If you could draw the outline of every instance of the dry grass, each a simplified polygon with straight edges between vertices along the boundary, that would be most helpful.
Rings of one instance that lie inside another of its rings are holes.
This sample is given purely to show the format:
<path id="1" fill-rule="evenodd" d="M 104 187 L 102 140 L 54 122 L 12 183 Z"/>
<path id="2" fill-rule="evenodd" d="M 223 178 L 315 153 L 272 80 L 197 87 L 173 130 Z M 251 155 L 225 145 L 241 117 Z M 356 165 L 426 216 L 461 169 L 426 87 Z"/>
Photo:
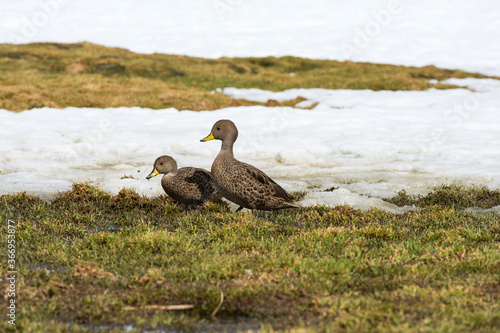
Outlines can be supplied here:
<path id="1" fill-rule="evenodd" d="M 210 110 L 231 106 L 260 104 L 243 100 L 235 100 L 213 90 L 224 87 L 255 88 L 277 91 L 294 88 L 364 89 L 383 90 L 422 90 L 430 88 L 449 88 L 453 86 L 428 83 L 429 79 L 443 80 L 452 77 L 486 77 L 482 75 L 453 70 L 444 70 L 429 66 L 423 68 L 321 60 L 312 60 L 293 57 L 273 58 L 231 58 L 207 59 L 173 55 L 157 54 L 145 55 L 118 48 L 111 48 L 88 43 L 66 44 L 44 43 L 22 45 L 0 44 L 0 108 L 16 111 L 42 107 L 62 108 L 71 106 L 78 107 L 104 107 L 138 106 L 156 109 L 174 107 L 180 110 Z M 267 106 L 292 106 L 304 99 L 299 99 L 286 102 L 268 101 Z"/>

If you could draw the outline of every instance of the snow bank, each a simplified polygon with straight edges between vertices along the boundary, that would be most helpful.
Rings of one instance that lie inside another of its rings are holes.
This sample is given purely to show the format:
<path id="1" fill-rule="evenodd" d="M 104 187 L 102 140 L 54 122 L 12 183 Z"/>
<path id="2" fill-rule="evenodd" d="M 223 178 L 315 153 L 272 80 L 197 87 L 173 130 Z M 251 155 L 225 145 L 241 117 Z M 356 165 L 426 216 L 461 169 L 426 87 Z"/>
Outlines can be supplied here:
<path id="1" fill-rule="evenodd" d="M 178 111 L 174 109 L 156 110 L 137 108 L 96 109 L 88 108 L 68 108 L 63 110 L 46 108 L 15 113 L 0 109 L 0 143 L 0 194 L 24 191 L 47 197 L 70 188 L 72 182 L 91 181 L 104 190 L 116 193 L 123 187 L 133 188 L 143 195 L 154 196 L 162 193 L 159 177 L 146 181 L 156 157 L 163 154 L 173 155 L 180 166 L 195 166 L 209 169 L 220 148 L 218 140 L 200 144 L 200 139 L 208 135 L 214 122 L 220 119 L 231 119 L 237 124 L 240 134 L 235 146 L 235 155 L 239 159 L 259 167 L 290 191 L 300 190 L 309 192 L 302 204 L 320 203 L 334 205 L 345 202 L 359 208 L 378 207 L 395 211 L 401 211 L 379 199 L 391 197 L 403 189 L 412 194 L 427 194 L 433 186 L 453 182 L 500 188 L 500 86 L 498 81 L 473 79 L 455 80 L 454 84 L 476 87 L 475 91 L 464 89 L 417 91 L 361 91 L 310 89 L 297 89 L 281 92 L 227 88 L 222 91 L 230 96 L 263 101 L 270 99 L 284 100 L 302 96 L 319 103 L 313 110 L 282 107 L 272 108 L 260 106 L 228 108 L 209 112 Z M 337 189 L 332 192 L 323 191 L 333 187 Z"/>

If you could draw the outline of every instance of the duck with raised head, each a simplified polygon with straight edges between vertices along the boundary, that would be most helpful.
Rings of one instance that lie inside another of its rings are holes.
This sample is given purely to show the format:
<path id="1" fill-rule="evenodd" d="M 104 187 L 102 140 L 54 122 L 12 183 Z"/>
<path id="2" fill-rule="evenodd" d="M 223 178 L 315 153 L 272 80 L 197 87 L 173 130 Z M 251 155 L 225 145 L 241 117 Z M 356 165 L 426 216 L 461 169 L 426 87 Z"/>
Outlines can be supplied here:
<path id="1" fill-rule="evenodd" d="M 222 141 L 221 149 L 214 161 L 211 168 L 212 181 L 219 192 L 224 197 L 240 206 L 236 211 L 237 212 L 243 208 L 269 211 L 288 208 L 298 208 L 299 206 L 294 203 L 291 195 L 262 171 L 255 167 L 246 163 L 236 160 L 233 153 L 233 146 L 238 136 L 238 131 L 234 123 L 230 120 L 219 120 L 213 126 L 210 134 L 205 138 L 199 141 L 204 142 L 215 139 Z"/>
<path id="2" fill-rule="evenodd" d="M 187 209 L 187 205 L 199 205 L 205 202 L 206 200 L 220 196 L 212 183 L 210 172 L 204 169 L 200 168 L 189 167 L 177 168 L 177 162 L 170 156 L 165 155 L 158 157 L 155 161 L 153 171 L 145 179 L 149 179 L 159 174 L 163 174 L 161 184 L 165 192 L 176 201 L 184 204 L 184 208 Z"/>

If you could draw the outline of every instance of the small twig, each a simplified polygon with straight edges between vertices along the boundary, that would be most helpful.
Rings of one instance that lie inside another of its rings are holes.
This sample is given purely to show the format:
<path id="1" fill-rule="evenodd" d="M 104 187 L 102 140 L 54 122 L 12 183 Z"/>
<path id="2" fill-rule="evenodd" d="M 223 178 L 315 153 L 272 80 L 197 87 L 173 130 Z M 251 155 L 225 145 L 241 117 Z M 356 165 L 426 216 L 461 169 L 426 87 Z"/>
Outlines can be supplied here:
<path id="1" fill-rule="evenodd" d="M 215 319 L 217 318 L 215 317 L 217 313 L 221 307 L 223 303 L 224 298 L 224 294 L 222 288 L 220 288 L 220 283 L 218 283 L 217 286 L 219 288 L 220 294 L 220 301 L 218 305 L 214 310 L 211 315 L 212 318 Z"/>
<path id="2" fill-rule="evenodd" d="M 163 310 L 168 311 L 179 310 L 183 310 L 192 309 L 194 305 L 190 304 L 183 304 L 179 305 L 148 305 L 141 308 L 131 306 L 127 306 L 123 307 L 123 310 L 127 311 L 140 310 Z"/>

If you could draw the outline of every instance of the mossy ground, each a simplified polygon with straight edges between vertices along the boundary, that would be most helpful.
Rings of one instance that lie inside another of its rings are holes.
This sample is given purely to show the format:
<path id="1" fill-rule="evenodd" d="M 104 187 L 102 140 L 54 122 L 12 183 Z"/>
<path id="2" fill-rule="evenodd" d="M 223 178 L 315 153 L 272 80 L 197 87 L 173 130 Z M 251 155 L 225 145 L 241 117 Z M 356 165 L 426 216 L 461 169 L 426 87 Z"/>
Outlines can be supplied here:
<path id="1" fill-rule="evenodd" d="M 466 187 L 455 185 L 445 185 L 437 188 L 433 192 L 426 196 L 410 196 L 404 191 L 399 192 L 396 196 L 388 201 L 399 206 L 412 205 L 420 207 L 425 207 L 435 205 L 439 205 L 448 208 L 458 209 L 471 207 L 482 208 L 489 208 L 500 205 L 500 190 L 493 190 L 486 188 L 474 187 L 472 186 Z"/>
<path id="2" fill-rule="evenodd" d="M 185 211 L 166 196 L 147 199 L 130 190 L 124 190 L 114 196 L 83 183 L 74 185 L 71 191 L 63 193 L 50 203 L 23 193 L 0 197 L 0 219 L 5 223 L 8 219 L 17 221 L 16 242 L 19 275 L 17 305 L 17 329 L 26 332 L 61 332 L 80 331 L 92 325 L 107 325 L 108 330 L 119 332 L 128 323 L 138 331 L 156 328 L 174 328 L 186 331 L 231 329 L 244 331 L 248 329 L 331 332 L 335 331 L 368 332 L 487 332 L 500 331 L 500 218 L 496 215 L 480 215 L 459 212 L 448 204 L 446 199 L 435 200 L 423 210 L 399 215 L 379 210 L 359 211 L 347 206 L 332 208 L 320 206 L 268 213 L 261 219 L 247 212 L 231 213 L 223 202 L 210 202 L 197 209 Z M 191 303 L 194 309 L 177 311 L 154 310 L 150 307 Z M 216 315 L 218 322 L 210 318 L 220 301 L 221 289 L 225 299 Z M 480 192 L 476 189 L 464 189 L 464 196 L 471 198 Z M 454 190 L 443 186 L 441 197 L 453 196 Z M 1 330 L 13 331 L 3 319 L 0 323 Z M 5 277 L 6 267 L 1 265 L 1 275 Z M 3 237 L 1 248 L 7 248 Z M 7 260 L 2 250 L 2 263 Z M 236 317 L 241 324 L 233 324 Z"/>
<path id="3" fill-rule="evenodd" d="M 430 79 L 444 80 L 448 78 L 481 77 L 487 76 L 456 70 L 447 70 L 429 66 L 420 68 L 366 63 L 341 62 L 326 60 L 314 60 L 294 57 L 240 58 L 207 59 L 183 56 L 160 54 L 139 54 L 123 49 L 106 47 L 88 43 L 67 44 L 47 43 L 34 43 L 22 45 L 0 44 L 0 108 L 16 111 L 44 107 L 62 108 L 71 106 L 104 108 L 108 107 L 135 106 L 157 109 L 172 107 L 182 110 L 211 110 L 231 106 L 259 104 L 243 100 L 236 100 L 214 91 L 218 88 L 230 87 L 245 88 L 257 88 L 275 91 L 297 88 L 360 89 L 385 90 L 422 90 L 434 87 L 442 89 L 454 87 L 449 85 L 428 83 Z M 268 106 L 293 106 L 302 99 L 281 103 L 271 100 Z"/>

